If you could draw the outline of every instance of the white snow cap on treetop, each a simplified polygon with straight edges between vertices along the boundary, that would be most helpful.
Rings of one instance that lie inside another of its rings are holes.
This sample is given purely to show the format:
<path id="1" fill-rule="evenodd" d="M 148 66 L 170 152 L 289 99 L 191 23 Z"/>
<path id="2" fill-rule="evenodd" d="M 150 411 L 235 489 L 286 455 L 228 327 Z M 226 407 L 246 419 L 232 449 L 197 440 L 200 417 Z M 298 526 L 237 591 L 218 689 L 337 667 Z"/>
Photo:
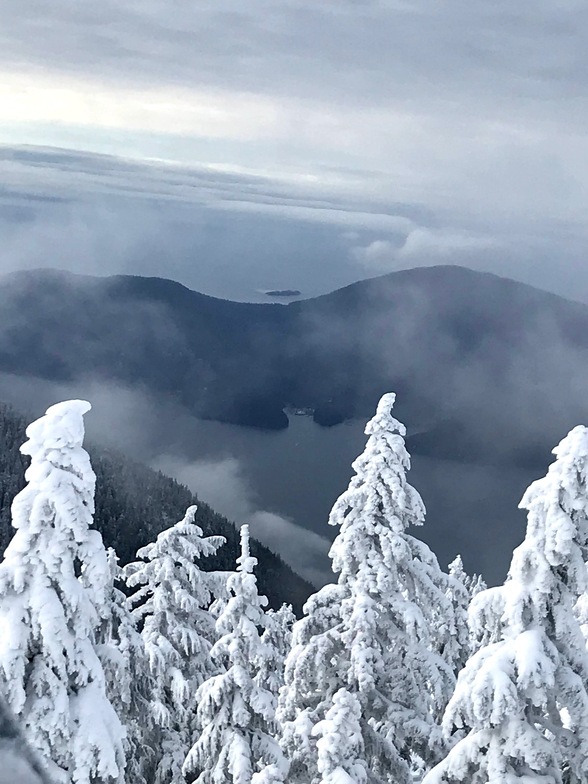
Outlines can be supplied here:
<path id="1" fill-rule="evenodd" d="M 396 400 L 396 394 L 391 392 L 383 395 L 378 404 L 375 415 L 367 424 L 364 431 L 366 435 L 375 435 L 379 433 L 386 432 L 396 431 L 402 436 L 406 436 L 406 429 L 404 425 L 393 417 L 391 413 Z"/>
<path id="2" fill-rule="evenodd" d="M 588 481 L 588 428 L 580 425 L 572 429 L 562 441 L 552 450 L 558 459 L 549 467 L 547 475 L 533 482 L 526 491 L 518 507 L 528 511 L 528 525 L 527 538 L 532 535 L 542 534 L 545 540 L 544 553 L 551 566 L 565 563 L 570 568 L 568 557 L 574 549 L 574 543 L 579 542 L 582 547 L 588 547 L 588 502 L 585 491 Z M 516 548 L 513 561 L 520 557 L 521 548 Z M 578 568 L 583 576 L 584 571 L 578 557 Z M 579 589 L 583 593 L 584 587 Z"/>
<path id="3" fill-rule="evenodd" d="M 253 573 L 258 560 L 250 555 L 250 541 L 249 526 L 245 524 L 240 527 L 241 554 L 237 559 L 237 572 Z"/>
<path id="4" fill-rule="evenodd" d="M 190 505 L 186 510 L 184 517 L 182 521 L 184 523 L 194 523 L 196 513 L 198 508 L 197 505 Z"/>
<path id="5" fill-rule="evenodd" d="M 46 450 L 81 447 L 83 443 L 85 433 L 83 415 L 91 410 L 91 404 L 87 401 L 75 399 L 58 403 L 49 407 L 44 416 L 29 425 L 26 430 L 26 434 L 29 440 L 20 447 L 20 451 L 24 454 L 33 455 L 40 446 Z"/>

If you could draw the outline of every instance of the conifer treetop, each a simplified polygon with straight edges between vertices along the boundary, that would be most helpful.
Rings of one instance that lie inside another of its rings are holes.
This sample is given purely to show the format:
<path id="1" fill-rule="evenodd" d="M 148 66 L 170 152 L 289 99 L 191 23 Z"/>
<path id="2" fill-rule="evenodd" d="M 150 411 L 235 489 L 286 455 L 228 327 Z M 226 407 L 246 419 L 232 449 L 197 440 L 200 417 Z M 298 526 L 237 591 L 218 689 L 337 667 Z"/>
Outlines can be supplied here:
<path id="1" fill-rule="evenodd" d="M 370 436 L 393 431 L 398 433 L 403 437 L 407 434 L 405 425 L 393 417 L 391 413 L 396 401 L 396 394 L 392 392 L 383 395 L 379 400 L 374 417 L 368 421 L 364 430 L 365 434 Z"/>
<path id="2" fill-rule="evenodd" d="M 304 608 L 305 617 L 294 625 L 292 650 L 286 662 L 286 686 L 281 690 L 279 715 L 284 725 L 283 744 L 292 762 L 290 778 L 296 784 L 319 780 L 317 743 L 312 728 L 323 721 L 334 704 L 335 695 L 342 687 L 359 703 L 363 761 L 370 784 L 382 784 L 387 780 L 408 784 L 417 757 L 437 761 L 445 744 L 435 720 L 447 703 L 455 681 L 453 664 L 443 656 L 444 644 L 455 627 L 455 614 L 448 590 L 449 584 L 430 548 L 408 533 L 409 526 L 422 524 L 426 510 L 420 496 L 407 480 L 410 459 L 404 443 L 405 427 L 391 415 L 396 396 L 390 392 L 381 398 L 375 415 L 366 426 L 367 443 L 363 452 L 353 463 L 354 474 L 347 489 L 334 504 L 328 523 L 340 527 L 329 553 L 338 585 L 325 587 L 308 600 Z"/>
<path id="3" fill-rule="evenodd" d="M 405 426 L 392 416 L 392 410 L 396 397 L 394 393 L 387 393 L 380 399 L 375 416 L 366 424 L 365 432 L 369 437 L 363 452 L 351 465 L 355 473 L 351 480 L 348 488 L 335 503 L 329 517 L 329 524 L 342 527 L 330 553 L 334 571 L 340 571 L 345 560 L 340 547 L 346 542 L 346 531 L 354 531 L 355 536 L 360 529 L 367 536 L 375 535 L 372 529 L 373 521 L 378 521 L 391 533 L 402 533 L 411 525 L 422 525 L 425 517 L 425 508 L 419 493 L 407 482 L 406 473 L 410 468 L 410 457 L 404 444 Z"/>
<path id="4" fill-rule="evenodd" d="M 28 439 L 20 450 L 32 458 L 26 473 L 27 485 L 16 497 L 12 505 L 12 520 L 16 532 L 7 548 L 0 569 L 0 669 L 8 702 L 23 726 L 30 744 L 41 753 L 52 775 L 80 784 L 121 781 L 124 768 L 123 738 L 125 733 L 106 694 L 104 670 L 98 655 L 98 632 L 101 620 L 107 616 L 111 574 L 100 532 L 91 529 L 93 521 L 95 476 L 83 445 L 84 431 L 83 415 L 92 408 L 87 401 L 71 400 L 50 407 L 46 414 L 27 428 Z"/>
<path id="5" fill-rule="evenodd" d="M 240 555 L 237 559 L 237 572 L 253 573 L 254 569 L 257 564 L 257 559 L 250 554 L 250 534 L 248 525 L 245 524 L 241 526 L 240 533 L 240 540 L 241 550 Z"/>
<path id="6" fill-rule="evenodd" d="M 74 449 L 82 447 L 85 434 L 83 416 L 93 408 L 88 401 L 78 399 L 60 402 L 51 406 L 46 410 L 45 415 L 30 424 L 26 429 L 28 441 L 21 446 L 20 450 L 23 454 L 36 455 L 39 449 L 45 451 L 67 449 Z"/>

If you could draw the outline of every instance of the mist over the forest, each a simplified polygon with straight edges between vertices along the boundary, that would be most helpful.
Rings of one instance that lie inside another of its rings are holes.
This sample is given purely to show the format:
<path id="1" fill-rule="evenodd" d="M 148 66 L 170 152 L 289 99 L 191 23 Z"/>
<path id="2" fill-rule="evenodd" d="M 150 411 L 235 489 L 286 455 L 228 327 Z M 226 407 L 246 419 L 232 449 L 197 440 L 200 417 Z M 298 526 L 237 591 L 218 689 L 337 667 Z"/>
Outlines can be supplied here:
<path id="1" fill-rule="evenodd" d="M 364 421 L 356 420 L 330 428 L 321 428 L 308 417 L 292 417 L 290 428 L 277 433 L 199 420 L 173 407 L 153 401 L 137 391 L 93 382 L 59 385 L 39 380 L 0 376 L 0 396 L 26 409 L 30 419 L 56 400 L 84 396 L 93 401 L 93 407 L 86 419 L 89 440 L 119 449 L 182 482 L 217 511 L 239 524 L 247 521 L 254 535 L 316 586 L 333 579 L 327 552 L 336 530 L 327 524 L 329 512 L 337 496 L 345 489 L 352 474 L 351 463 L 365 446 Z M 527 484 L 539 475 L 540 471 L 473 465 L 458 461 L 414 456 L 409 479 L 422 495 L 428 512 L 425 526 L 414 533 L 430 545 L 444 566 L 460 552 L 469 571 L 480 571 L 491 584 L 503 580 L 511 551 L 523 537 L 525 517 L 516 507 Z"/>

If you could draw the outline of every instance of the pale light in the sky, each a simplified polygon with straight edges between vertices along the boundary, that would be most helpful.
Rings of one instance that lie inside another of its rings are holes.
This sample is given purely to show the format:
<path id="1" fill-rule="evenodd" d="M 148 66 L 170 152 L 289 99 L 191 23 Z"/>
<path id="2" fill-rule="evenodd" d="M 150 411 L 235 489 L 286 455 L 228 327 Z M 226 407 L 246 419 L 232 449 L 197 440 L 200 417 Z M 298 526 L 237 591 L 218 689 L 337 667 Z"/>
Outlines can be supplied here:
<path id="1" fill-rule="evenodd" d="M 105 85 L 85 77 L 6 72 L 0 75 L 0 99 L 5 123 L 52 123 L 64 126 L 80 126 L 99 129 L 109 128 L 160 134 L 190 135 L 213 138 L 243 140 L 272 138 L 276 133 L 278 123 L 276 107 L 267 99 L 235 93 L 178 87 L 146 86 L 135 88 L 128 85 Z M 5 139 L 8 133 L 5 129 L 3 135 Z"/>

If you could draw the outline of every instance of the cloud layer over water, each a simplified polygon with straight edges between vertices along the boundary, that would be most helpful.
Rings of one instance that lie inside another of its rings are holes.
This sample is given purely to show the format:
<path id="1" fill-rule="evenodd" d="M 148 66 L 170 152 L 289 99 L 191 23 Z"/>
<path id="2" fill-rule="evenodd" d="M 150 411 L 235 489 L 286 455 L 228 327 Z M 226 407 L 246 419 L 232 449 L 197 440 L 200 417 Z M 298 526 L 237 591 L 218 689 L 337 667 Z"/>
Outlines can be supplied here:
<path id="1" fill-rule="evenodd" d="M 3 238 L 0 272 L 39 267 L 56 267 L 89 274 L 138 274 L 173 278 L 194 289 L 217 296 L 246 300 L 263 300 L 260 290 L 296 288 L 306 297 L 321 294 L 363 278 L 407 267 L 437 264 L 459 264 L 520 279 L 573 298 L 588 300 L 588 273 L 585 268 L 583 229 L 563 226 L 547 219 L 531 230 L 522 216 L 509 222 L 475 223 L 463 215 L 449 215 L 421 202 L 387 200 L 369 185 L 382 182 L 382 175 L 367 171 L 328 170 L 323 176 L 286 171 L 271 173 L 219 164 L 181 164 L 155 160 L 143 161 L 87 152 L 29 146 L 0 146 L 0 226 Z"/>

